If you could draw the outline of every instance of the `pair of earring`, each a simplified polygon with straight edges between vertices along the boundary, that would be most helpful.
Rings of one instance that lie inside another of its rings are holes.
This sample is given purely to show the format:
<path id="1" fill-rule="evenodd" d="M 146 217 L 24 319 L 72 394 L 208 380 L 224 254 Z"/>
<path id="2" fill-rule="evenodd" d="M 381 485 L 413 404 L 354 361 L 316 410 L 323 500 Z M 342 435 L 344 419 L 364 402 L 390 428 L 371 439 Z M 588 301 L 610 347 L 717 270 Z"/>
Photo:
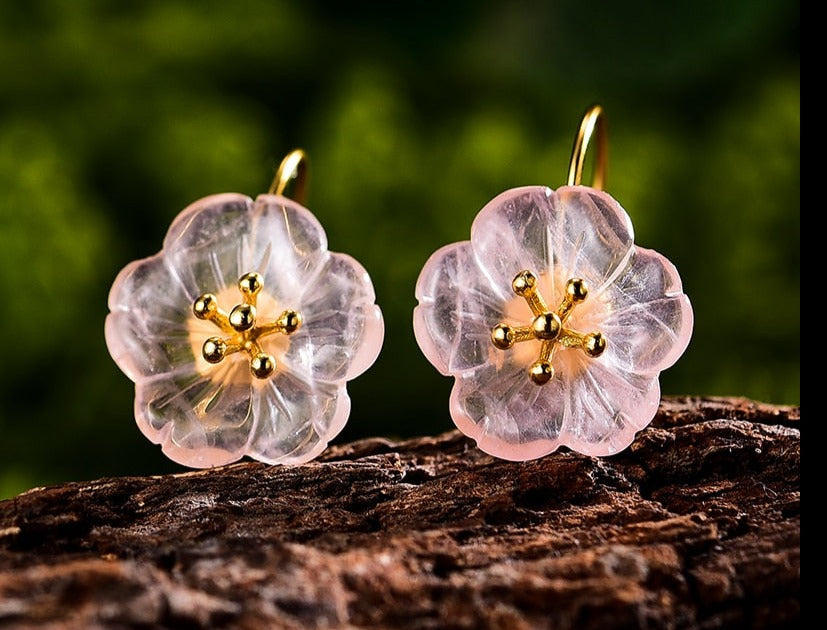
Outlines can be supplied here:
<path id="1" fill-rule="evenodd" d="M 538 458 L 563 445 L 589 455 L 608 455 L 624 449 L 653 418 L 660 400 L 659 373 L 680 358 L 692 334 L 693 314 L 675 267 L 659 253 L 634 246 L 630 216 L 602 189 L 606 167 L 606 132 L 600 106 L 587 109 L 575 141 L 567 185 L 555 191 L 543 186 L 515 188 L 498 195 L 483 208 L 473 222 L 470 241 L 450 244 L 433 253 L 416 282 L 415 336 L 425 356 L 441 373 L 455 377 L 449 409 L 456 426 L 488 453 L 511 461 Z M 190 205 L 172 222 L 160 253 L 125 266 L 113 284 L 105 327 L 107 346 L 116 363 L 136 385 L 135 416 L 140 430 L 174 461 L 193 467 L 219 466 L 247 456 L 269 463 L 298 464 L 316 457 L 345 425 L 351 407 L 345 384 L 371 366 L 381 350 L 385 328 L 368 272 L 352 257 L 328 251 L 325 232 L 313 214 L 302 206 L 306 185 L 306 156 L 298 149 L 283 159 L 269 192 L 254 200 L 239 194 L 212 195 Z M 595 130 L 598 141 L 593 186 L 580 186 L 586 150 Z M 283 195 L 291 182 L 295 183 L 294 200 Z"/>

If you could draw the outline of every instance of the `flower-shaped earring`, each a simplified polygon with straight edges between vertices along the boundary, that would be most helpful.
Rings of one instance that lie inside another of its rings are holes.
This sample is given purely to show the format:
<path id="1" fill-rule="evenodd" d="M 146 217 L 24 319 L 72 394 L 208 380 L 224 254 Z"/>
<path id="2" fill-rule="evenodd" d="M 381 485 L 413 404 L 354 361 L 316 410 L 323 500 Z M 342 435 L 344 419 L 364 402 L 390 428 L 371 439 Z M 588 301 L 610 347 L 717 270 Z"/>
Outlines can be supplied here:
<path id="1" fill-rule="evenodd" d="M 384 324 L 369 275 L 357 261 L 347 255 L 328 252 L 325 231 L 311 212 L 282 194 L 293 179 L 297 199 L 302 202 L 306 181 L 306 157 L 299 149 L 283 159 L 269 193 L 254 200 L 239 194 L 219 194 L 200 199 L 181 212 L 170 227 L 160 253 L 131 263 L 120 272 L 111 290 L 105 329 L 107 345 L 114 360 L 136 386 L 135 417 L 142 432 L 176 462 L 193 467 L 217 466 L 248 456 L 269 463 L 302 463 L 314 458 L 345 425 L 351 407 L 345 384 L 373 364 L 383 343 Z"/>
<path id="2" fill-rule="evenodd" d="M 555 191 L 541 185 L 511 189 L 490 200 L 473 221 L 470 241 L 449 244 L 435 252 L 424 266 L 417 283 L 414 328 L 419 347 L 439 372 L 456 377 L 449 406 L 454 423 L 486 453 L 510 460 L 529 460 L 549 453 L 564 445 L 588 455 L 609 455 L 626 448 L 655 415 L 660 401 L 659 373 L 680 358 L 692 336 L 693 314 L 676 269 L 663 255 L 634 245 L 631 220 L 620 204 L 602 190 L 606 165 L 606 135 L 600 106 L 588 109 L 575 142 L 567 185 Z M 596 128 L 598 143 L 593 187 L 580 186 L 587 144 Z"/>

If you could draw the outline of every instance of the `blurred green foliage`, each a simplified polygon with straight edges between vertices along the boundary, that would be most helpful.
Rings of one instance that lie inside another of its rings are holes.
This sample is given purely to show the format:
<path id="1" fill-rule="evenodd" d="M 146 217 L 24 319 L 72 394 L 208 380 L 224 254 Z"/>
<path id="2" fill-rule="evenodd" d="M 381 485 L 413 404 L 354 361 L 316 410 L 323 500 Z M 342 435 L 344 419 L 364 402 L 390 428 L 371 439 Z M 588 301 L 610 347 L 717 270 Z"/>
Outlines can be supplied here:
<path id="1" fill-rule="evenodd" d="M 447 401 L 450 381 L 437 374 L 419 353 L 411 329 L 414 284 L 422 264 L 436 247 L 468 237 L 471 219 L 486 202 L 504 189 L 529 184 L 561 185 L 564 181 L 572 138 L 581 113 L 592 101 L 604 104 L 610 120 L 611 161 L 608 188 L 634 218 L 638 243 L 665 253 L 679 268 L 696 312 L 695 338 L 683 359 L 662 377 L 664 393 L 740 394 L 775 402 L 799 401 L 800 86 L 798 3 L 770 0 L 589 3 L 576 2 L 333 3 L 238 0 L 231 2 L 43 0 L 0 3 L 0 284 L 3 319 L 0 498 L 34 485 L 95 476 L 176 470 L 137 430 L 132 419 L 132 385 L 109 359 L 102 337 L 108 287 L 123 264 L 156 252 L 172 218 L 192 200 L 221 191 L 255 194 L 265 190 L 282 155 L 300 145 L 313 159 L 309 206 L 326 227 L 331 249 L 352 253 L 371 272 L 388 327 L 384 350 L 375 368 L 350 385 L 354 409 L 343 440 L 371 434 L 408 435 L 450 429 Z"/>

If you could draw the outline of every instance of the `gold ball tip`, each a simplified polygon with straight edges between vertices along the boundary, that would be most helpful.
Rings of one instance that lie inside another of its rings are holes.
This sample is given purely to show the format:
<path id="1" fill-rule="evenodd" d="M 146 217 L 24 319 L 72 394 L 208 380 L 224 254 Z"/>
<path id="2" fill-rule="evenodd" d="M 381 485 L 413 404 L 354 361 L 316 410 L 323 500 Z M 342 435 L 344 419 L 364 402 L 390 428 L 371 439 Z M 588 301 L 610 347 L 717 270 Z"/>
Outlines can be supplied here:
<path id="1" fill-rule="evenodd" d="M 511 348 L 514 344 L 514 334 L 512 328 L 506 324 L 498 324 L 492 329 L 491 338 L 493 345 L 499 349 L 504 350 Z"/>
<path id="2" fill-rule="evenodd" d="M 550 362 L 546 361 L 538 361 L 530 366 L 529 371 L 530 380 L 537 385 L 543 385 L 549 382 L 554 377 L 554 369 Z"/>
<path id="3" fill-rule="evenodd" d="M 263 278 L 259 273 L 255 272 L 245 273 L 239 280 L 238 283 L 239 290 L 246 295 L 255 295 L 263 288 Z"/>
<path id="4" fill-rule="evenodd" d="M 219 337 L 211 337 L 205 341 L 202 347 L 202 354 L 204 359 L 211 364 L 216 364 L 222 361 L 226 354 L 227 346 L 226 342 Z"/>
<path id="5" fill-rule="evenodd" d="M 585 280 L 578 278 L 573 278 L 568 280 L 566 287 L 567 296 L 574 302 L 581 302 L 585 300 L 589 291 L 588 285 Z"/>
<path id="6" fill-rule="evenodd" d="M 584 349 L 587 355 L 593 358 L 599 357 L 605 350 L 607 346 L 607 339 L 599 332 L 587 334 L 584 340 Z"/>
<path id="7" fill-rule="evenodd" d="M 254 377 L 261 379 L 265 379 L 272 375 L 275 369 L 275 360 L 271 355 L 262 353 L 252 358 L 250 364 L 250 370 Z"/>
<path id="8" fill-rule="evenodd" d="M 552 340 L 558 337 L 562 329 L 562 324 L 559 316 L 555 313 L 543 313 L 534 319 L 532 325 L 535 337 L 542 340 Z"/>
<path id="9" fill-rule="evenodd" d="M 229 315 L 229 321 L 231 326 L 237 331 L 241 332 L 251 329 L 255 324 L 256 314 L 256 310 L 254 306 L 247 304 L 239 304 L 233 308 Z"/>
<path id="10" fill-rule="evenodd" d="M 524 270 L 517 274 L 517 275 L 512 282 L 512 288 L 515 294 L 522 296 L 532 290 L 536 285 L 536 278 L 529 270 Z"/>
<path id="11" fill-rule="evenodd" d="M 212 313 L 216 312 L 217 308 L 217 299 L 215 295 L 210 293 L 205 293 L 198 297 L 193 304 L 193 312 L 196 317 L 200 319 L 205 319 Z"/>
<path id="12" fill-rule="evenodd" d="M 286 310 L 280 315 L 278 323 L 285 334 L 290 334 L 296 331 L 301 325 L 303 320 L 301 315 L 298 311 L 292 310 Z"/>

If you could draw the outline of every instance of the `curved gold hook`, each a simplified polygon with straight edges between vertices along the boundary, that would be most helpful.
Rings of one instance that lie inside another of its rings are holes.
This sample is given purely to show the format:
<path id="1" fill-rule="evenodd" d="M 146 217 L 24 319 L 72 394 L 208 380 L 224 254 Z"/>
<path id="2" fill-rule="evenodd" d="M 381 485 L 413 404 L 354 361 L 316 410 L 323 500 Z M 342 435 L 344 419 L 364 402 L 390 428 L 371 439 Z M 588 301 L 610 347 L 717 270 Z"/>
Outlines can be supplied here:
<path id="1" fill-rule="evenodd" d="M 608 141 L 604 111 L 600 105 L 594 105 L 586 110 L 580 125 L 574 144 L 570 161 L 567 183 L 569 185 L 577 185 L 581 183 L 586 152 L 593 133 L 597 130 L 597 146 L 592 187 L 598 190 L 603 190 L 606 180 L 608 156 Z"/>
<path id="2" fill-rule="evenodd" d="M 308 159 L 306 153 L 301 149 L 295 149 L 288 154 L 282 161 L 279 166 L 269 189 L 268 194 L 275 195 L 283 195 L 289 183 L 293 180 L 295 180 L 293 199 L 300 204 L 304 206 L 306 200 L 308 179 Z"/>

